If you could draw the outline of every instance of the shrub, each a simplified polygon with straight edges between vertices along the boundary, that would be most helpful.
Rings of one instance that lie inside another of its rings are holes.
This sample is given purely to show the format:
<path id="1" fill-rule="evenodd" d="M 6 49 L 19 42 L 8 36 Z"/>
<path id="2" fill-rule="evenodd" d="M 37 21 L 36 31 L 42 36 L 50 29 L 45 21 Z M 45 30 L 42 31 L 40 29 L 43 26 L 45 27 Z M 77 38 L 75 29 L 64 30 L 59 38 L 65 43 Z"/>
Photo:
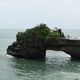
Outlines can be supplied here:
<path id="1" fill-rule="evenodd" d="M 60 38 L 60 34 L 59 31 L 55 31 L 51 32 L 51 30 L 45 25 L 47 24 L 43 24 L 43 23 L 39 25 L 38 25 L 35 27 L 31 29 L 28 29 L 24 32 L 18 32 L 17 36 L 16 34 L 17 40 L 17 41 L 21 43 L 25 42 L 28 43 L 28 42 L 33 43 L 43 43 L 52 38 L 53 39 L 59 39 Z"/>

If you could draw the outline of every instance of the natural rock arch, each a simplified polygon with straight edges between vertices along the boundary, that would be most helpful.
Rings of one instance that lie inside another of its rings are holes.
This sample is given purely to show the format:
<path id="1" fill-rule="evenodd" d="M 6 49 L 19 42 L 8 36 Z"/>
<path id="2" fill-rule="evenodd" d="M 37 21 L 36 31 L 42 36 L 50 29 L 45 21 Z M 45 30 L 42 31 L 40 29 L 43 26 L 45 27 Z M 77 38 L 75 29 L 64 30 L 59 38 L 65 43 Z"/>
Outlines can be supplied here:
<path id="1" fill-rule="evenodd" d="M 17 38 L 16 43 L 15 41 L 12 45 L 8 46 L 7 51 L 7 53 L 13 56 L 23 58 L 31 58 L 29 59 L 36 58 L 34 59 L 41 58 L 45 58 L 46 52 L 46 50 L 54 50 L 66 52 L 67 54 L 71 55 L 72 58 L 79 58 L 80 60 L 80 40 L 76 40 L 66 39 L 61 30 L 62 29 L 57 29 L 57 31 L 52 31 L 45 25 L 47 24 L 39 24 L 41 25 L 37 25 L 35 28 L 29 29 L 28 29 L 24 32 L 19 32 L 16 36 Z"/>
<path id="2" fill-rule="evenodd" d="M 54 46 L 54 43 L 53 45 L 49 44 L 51 45 L 47 44 L 49 45 L 45 48 L 47 49 L 43 48 L 37 49 L 39 48 L 26 47 L 28 48 L 24 50 L 27 50 L 23 52 L 22 53 L 18 45 L 16 44 L 18 43 L 13 43 L 12 45 L 8 47 L 7 52 L 7 53 L 16 57 L 25 58 L 45 58 L 46 54 L 46 50 L 51 50 L 62 51 L 66 53 L 67 54 L 68 54 L 73 58 L 79 58 L 80 60 L 80 40 L 74 40 L 62 39 L 63 42 L 65 42 L 65 44 L 59 44 L 61 45 L 57 44 Z"/>

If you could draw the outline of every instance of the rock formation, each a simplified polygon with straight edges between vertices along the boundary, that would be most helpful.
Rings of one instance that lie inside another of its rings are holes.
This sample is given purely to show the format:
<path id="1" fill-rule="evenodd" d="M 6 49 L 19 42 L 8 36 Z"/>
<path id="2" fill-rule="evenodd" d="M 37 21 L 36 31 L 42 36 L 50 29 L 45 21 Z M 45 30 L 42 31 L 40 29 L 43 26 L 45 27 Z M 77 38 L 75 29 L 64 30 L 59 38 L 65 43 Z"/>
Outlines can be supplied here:
<path id="1" fill-rule="evenodd" d="M 28 29 L 24 32 L 18 32 L 17 36 L 16 34 L 17 39 L 16 42 L 13 42 L 12 45 L 8 46 L 7 51 L 8 54 L 19 58 L 25 58 L 34 59 L 45 58 L 46 54 L 46 50 L 52 50 L 63 51 L 70 55 L 71 55 L 72 58 L 79 58 L 80 60 L 80 40 L 75 40 L 65 39 L 65 37 L 62 31 L 61 30 L 61 29 L 56 30 L 58 31 L 52 31 L 45 25 L 47 24 L 41 24 L 39 25 L 38 25 L 35 27 L 31 29 Z"/>

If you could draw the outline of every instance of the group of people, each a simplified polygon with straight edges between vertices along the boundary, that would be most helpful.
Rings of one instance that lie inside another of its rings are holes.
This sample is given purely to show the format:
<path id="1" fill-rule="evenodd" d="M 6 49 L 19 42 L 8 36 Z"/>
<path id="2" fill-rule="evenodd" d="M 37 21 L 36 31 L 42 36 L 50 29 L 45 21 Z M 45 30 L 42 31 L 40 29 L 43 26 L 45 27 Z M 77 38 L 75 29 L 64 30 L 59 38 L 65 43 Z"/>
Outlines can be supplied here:
<path id="1" fill-rule="evenodd" d="M 78 39 L 76 37 L 74 38 L 73 37 L 68 35 L 66 37 L 64 34 L 60 28 L 59 30 L 56 26 L 53 30 L 54 31 L 58 31 L 60 34 L 61 39 L 62 38 L 69 39 Z"/>

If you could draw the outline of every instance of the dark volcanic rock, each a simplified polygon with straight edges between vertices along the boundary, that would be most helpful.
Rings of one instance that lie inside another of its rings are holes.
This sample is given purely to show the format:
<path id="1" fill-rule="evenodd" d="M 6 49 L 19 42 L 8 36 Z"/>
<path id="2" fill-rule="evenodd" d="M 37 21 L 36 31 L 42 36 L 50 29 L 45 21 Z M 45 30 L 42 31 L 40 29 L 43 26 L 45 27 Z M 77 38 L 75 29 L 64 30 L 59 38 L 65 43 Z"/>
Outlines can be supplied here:
<path id="1" fill-rule="evenodd" d="M 23 48 L 19 46 L 15 41 L 13 44 L 8 47 L 7 52 L 8 54 L 19 58 L 26 58 L 33 59 L 37 58 L 35 59 L 40 58 L 45 58 L 46 52 L 46 50 L 41 48 L 42 49 L 39 49 L 35 47 L 33 47 L 33 48 L 29 46 L 25 48 L 23 46 Z M 24 44 L 24 46 L 25 46 L 25 45 Z"/>
<path id="2" fill-rule="evenodd" d="M 8 46 L 7 53 L 13 56 L 20 58 L 24 58 L 35 59 L 40 59 L 38 58 L 42 59 L 40 58 L 45 58 L 46 54 L 46 50 L 54 50 L 66 52 L 68 54 L 72 56 L 70 57 L 77 59 L 75 58 L 80 59 L 80 40 L 74 40 L 62 39 L 62 43 L 58 44 L 56 43 L 54 46 L 53 42 L 47 43 L 45 48 L 45 46 L 40 48 L 36 47 L 31 47 L 33 46 L 29 45 L 25 48 L 24 49 L 25 44 L 22 49 L 22 47 L 19 47 L 21 46 L 17 44 L 17 42 L 12 43 L 12 45 Z"/>

